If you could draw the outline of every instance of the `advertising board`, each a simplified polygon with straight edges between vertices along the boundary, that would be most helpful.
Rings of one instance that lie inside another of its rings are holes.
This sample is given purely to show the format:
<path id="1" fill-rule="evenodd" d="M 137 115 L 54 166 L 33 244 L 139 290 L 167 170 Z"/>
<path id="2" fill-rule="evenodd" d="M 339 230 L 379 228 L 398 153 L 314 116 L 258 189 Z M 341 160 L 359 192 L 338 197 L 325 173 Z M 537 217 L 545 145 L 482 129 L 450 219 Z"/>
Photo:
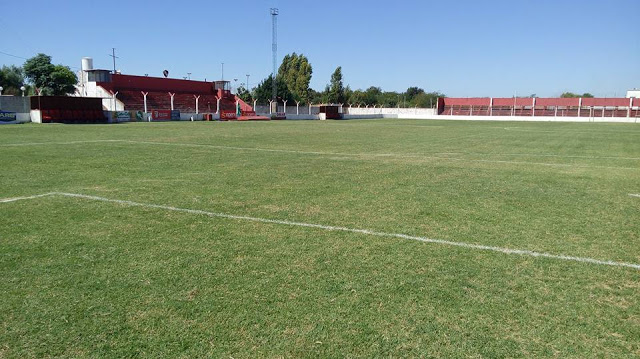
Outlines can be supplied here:
<path id="1" fill-rule="evenodd" d="M 152 120 L 155 121 L 162 121 L 171 120 L 171 110 L 153 110 L 152 113 Z"/>

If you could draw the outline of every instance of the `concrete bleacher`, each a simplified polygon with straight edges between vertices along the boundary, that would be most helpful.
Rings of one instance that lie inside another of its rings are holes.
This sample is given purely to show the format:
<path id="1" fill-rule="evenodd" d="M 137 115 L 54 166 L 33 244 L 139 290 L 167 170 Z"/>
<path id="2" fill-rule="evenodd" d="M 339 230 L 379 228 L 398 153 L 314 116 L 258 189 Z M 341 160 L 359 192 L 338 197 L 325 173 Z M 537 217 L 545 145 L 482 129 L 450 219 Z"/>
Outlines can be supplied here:
<path id="1" fill-rule="evenodd" d="M 615 98 L 517 98 L 444 98 L 439 100 L 437 114 L 447 116 L 509 116 L 532 117 L 588 117 L 635 118 L 640 117 L 640 99 Z"/>
<path id="2" fill-rule="evenodd" d="M 147 93 L 146 97 L 147 111 L 172 109 L 170 94 L 174 94 L 173 103 L 173 109 L 186 113 L 215 113 L 218 109 L 216 97 L 220 98 L 220 111 L 229 112 L 236 112 L 236 101 L 238 101 L 242 112 L 252 113 L 253 108 L 227 90 L 215 89 L 213 83 L 208 82 L 187 80 L 116 74 L 111 77 L 111 81 L 98 83 L 106 92 L 117 93 L 116 98 L 124 105 L 124 109 L 130 111 L 145 111 L 143 92 Z M 199 96 L 197 110 L 195 96 Z"/>

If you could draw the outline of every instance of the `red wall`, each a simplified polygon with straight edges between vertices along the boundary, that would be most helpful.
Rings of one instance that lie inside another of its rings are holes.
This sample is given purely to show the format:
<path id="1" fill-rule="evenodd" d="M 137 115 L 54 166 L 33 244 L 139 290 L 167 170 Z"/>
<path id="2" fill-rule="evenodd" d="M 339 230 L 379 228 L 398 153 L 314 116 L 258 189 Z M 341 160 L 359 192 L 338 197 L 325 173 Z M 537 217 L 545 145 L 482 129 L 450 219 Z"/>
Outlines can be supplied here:
<path id="1" fill-rule="evenodd" d="M 533 104 L 533 98 L 494 98 L 493 101 L 493 106 L 513 106 L 515 102 L 516 107 L 517 106 L 532 106 Z"/>
<path id="2" fill-rule="evenodd" d="M 536 98 L 536 106 L 550 107 L 553 106 L 571 107 L 575 107 L 579 106 L 579 98 Z"/>
<path id="3" fill-rule="evenodd" d="M 630 101 L 628 98 L 582 98 L 582 107 L 597 106 L 611 106 L 628 107 Z M 535 103 L 536 107 L 549 107 L 553 106 L 572 107 L 578 107 L 580 104 L 580 98 L 536 98 Z M 443 98 L 444 106 L 489 106 L 491 98 Z M 517 107 L 529 106 L 533 106 L 533 98 L 515 98 L 493 98 L 493 106 L 514 106 L 514 102 Z M 640 99 L 634 99 L 634 106 L 640 106 Z"/>
<path id="4" fill-rule="evenodd" d="M 490 106 L 490 98 L 444 98 L 444 105 L 447 106 L 472 106 L 470 105 L 477 106 Z"/>
<path id="5" fill-rule="evenodd" d="M 99 85 L 108 90 L 116 91 L 123 90 L 130 90 L 179 93 L 200 94 L 214 94 L 213 83 L 209 82 L 175 79 L 127 75 L 113 74 L 111 83 L 99 83 Z"/>
<path id="6" fill-rule="evenodd" d="M 582 106 L 629 106 L 629 99 L 625 98 L 582 98 Z"/>

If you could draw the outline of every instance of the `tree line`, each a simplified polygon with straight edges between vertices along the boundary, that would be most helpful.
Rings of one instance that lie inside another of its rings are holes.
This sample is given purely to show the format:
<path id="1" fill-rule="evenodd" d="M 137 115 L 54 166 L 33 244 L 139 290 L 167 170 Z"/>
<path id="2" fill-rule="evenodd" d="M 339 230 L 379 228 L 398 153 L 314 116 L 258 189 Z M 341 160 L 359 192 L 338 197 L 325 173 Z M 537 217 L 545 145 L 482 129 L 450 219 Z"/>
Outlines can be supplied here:
<path id="1" fill-rule="evenodd" d="M 65 96 L 75 92 L 75 86 L 78 80 L 76 75 L 69 67 L 60 64 L 56 65 L 52 64 L 50 56 L 41 53 L 29 59 L 20 67 L 13 65 L 9 66 L 3 65 L 0 69 L 0 84 L 3 88 L 2 93 L 5 95 L 22 95 L 21 87 L 25 87 L 25 95 L 35 95 L 39 91 L 41 95 Z"/>
<path id="2" fill-rule="evenodd" d="M 446 97 L 441 92 L 426 92 L 423 88 L 409 87 L 405 92 L 383 91 L 380 87 L 372 86 L 364 90 L 360 89 L 352 90 L 349 85 L 344 86 L 341 66 L 337 67 L 331 76 L 330 80 L 322 92 L 310 88 L 313 69 L 307 57 L 302 54 L 291 53 L 285 56 L 276 74 L 277 95 L 279 102 L 286 101 L 291 104 L 298 102 L 302 104 L 310 104 L 331 103 L 365 107 L 366 106 L 401 107 L 434 107 L 438 97 Z M 271 75 L 259 83 L 256 87 L 250 90 L 242 86 L 238 88 L 238 96 L 246 102 L 251 103 L 255 100 L 262 104 L 268 103 L 272 98 L 273 77 Z"/>

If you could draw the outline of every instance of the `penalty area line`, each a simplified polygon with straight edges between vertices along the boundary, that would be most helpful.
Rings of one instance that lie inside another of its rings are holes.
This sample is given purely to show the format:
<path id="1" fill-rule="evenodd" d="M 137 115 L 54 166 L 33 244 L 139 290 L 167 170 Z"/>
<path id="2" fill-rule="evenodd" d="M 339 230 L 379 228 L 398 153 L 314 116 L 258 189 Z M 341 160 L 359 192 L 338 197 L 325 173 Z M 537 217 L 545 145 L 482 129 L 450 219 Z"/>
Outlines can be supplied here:
<path id="1" fill-rule="evenodd" d="M 576 262 L 598 265 L 633 268 L 640 271 L 640 264 L 597 259 L 593 258 L 575 256 L 501 247 L 439 239 L 396 233 L 379 232 L 374 230 L 353 228 L 318 224 L 238 215 L 161 205 L 137 202 L 82 194 L 61 192 L 51 192 L 43 194 L 25 197 L 17 197 L 0 200 L 0 203 L 12 202 L 50 196 L 59 196 L 97 201 L 139 207 L 165 210 L 221 218 L 300 227 L 313 228 L 331 231 L 337 231 L 355 233 L 378 237 L 395 238 L 463 248 L 468 249 L 489 251 L 507 254 Z"/>

